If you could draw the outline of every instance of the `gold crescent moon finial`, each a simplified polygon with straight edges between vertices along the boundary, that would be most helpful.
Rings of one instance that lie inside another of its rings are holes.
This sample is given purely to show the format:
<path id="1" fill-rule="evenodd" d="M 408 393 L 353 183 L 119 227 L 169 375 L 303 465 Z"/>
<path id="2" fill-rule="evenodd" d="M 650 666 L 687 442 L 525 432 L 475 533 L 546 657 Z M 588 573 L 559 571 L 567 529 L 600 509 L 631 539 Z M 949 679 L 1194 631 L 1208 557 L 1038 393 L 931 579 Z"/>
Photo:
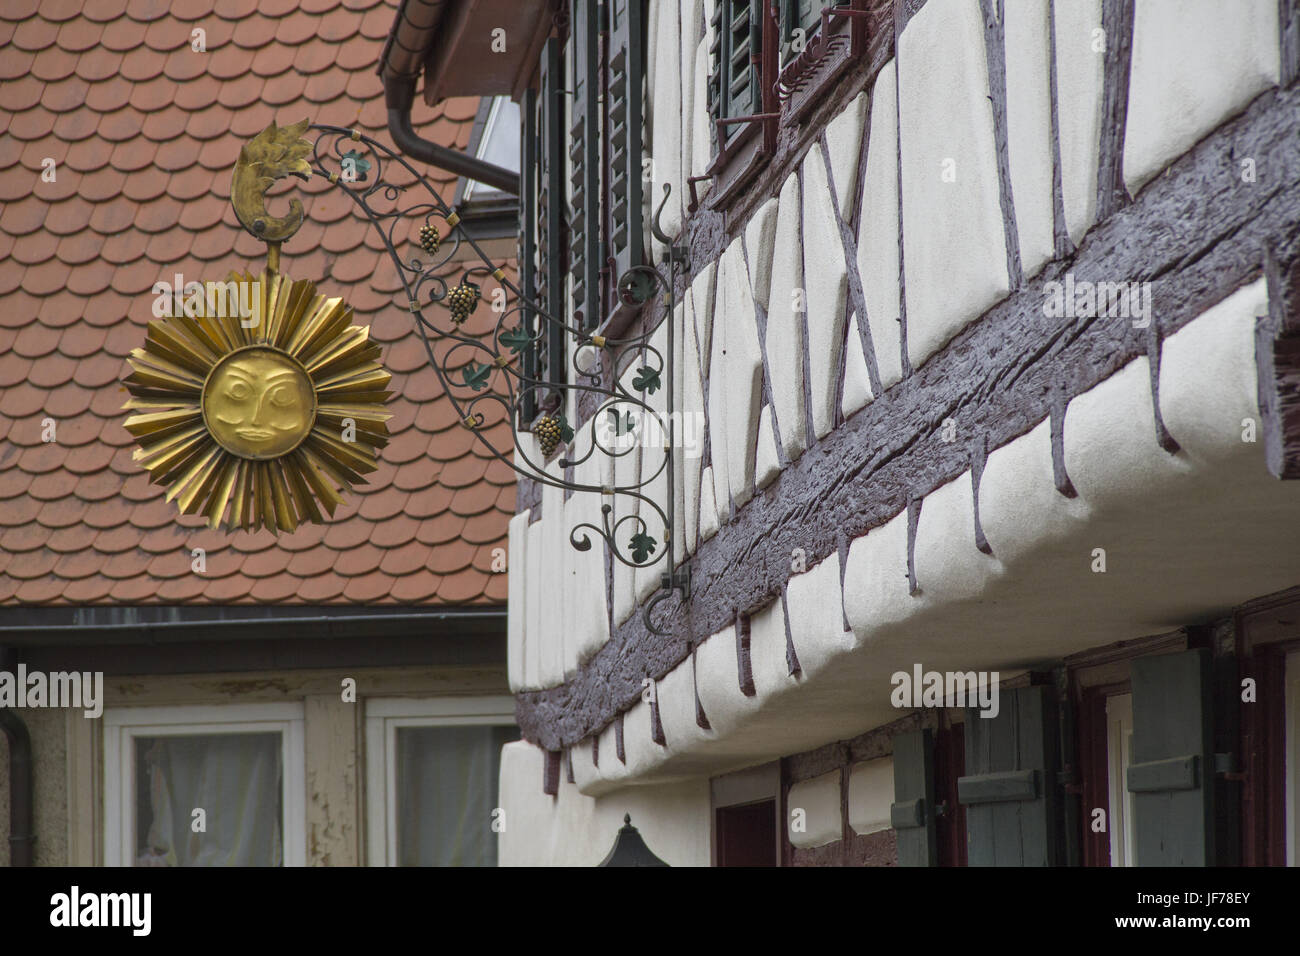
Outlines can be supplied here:
<path id="1" fill-rule="evenodd" d="M 303 223 L 304 211 L 301 201 L 295 198 L 291 200 L 289 214 L 283 218 L 270 216 L 265 204 L 265 194 L 277 179 L 291 174 L 305 181 L 311 177 L 311 168 L 307 158 L 312 153 L 313 145 L 301 137 L 311 123 L 307 118 L 290 126 L 278 128 L 274 122 L 242 147 L 232 178 L 231 201 L 241 225 L 255 237 L 269 243 L 280 243 L 291 237 Z"/>

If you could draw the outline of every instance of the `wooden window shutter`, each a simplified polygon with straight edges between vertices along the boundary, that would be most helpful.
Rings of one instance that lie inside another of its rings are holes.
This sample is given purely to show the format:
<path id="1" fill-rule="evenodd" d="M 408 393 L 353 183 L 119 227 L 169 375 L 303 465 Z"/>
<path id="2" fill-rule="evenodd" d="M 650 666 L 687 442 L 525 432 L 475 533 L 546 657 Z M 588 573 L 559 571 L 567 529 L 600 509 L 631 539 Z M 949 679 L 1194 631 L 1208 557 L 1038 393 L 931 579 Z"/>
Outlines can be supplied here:
<path id="1" fill-rule="evenodd" d="M 610 258 L 614 260 L 613 282 L 628 269 L 643 263 L 643 216 L 642 143 L 644 55 L 644 12 L 641 0 L 609 0 L 609 110 L 610 127 L 609 190 L 611 232 L 610 239 Z"/>
<path id="2" fill-rule="evenodd" d="M 1214 763 L 1209 652 L 1203 648 L 1180 653 L 1136 659 L 1131 666 L 1133 717 L 1132 762 L 1128 770 L 1128 791 L 1134 794 L 1136 861 L 1138 866 L 1209 866 L 1215 864 L 1214 789 Z"/>
<path id="3" fill-rule="evenodd" d="M 564 320 L 566 311 L 564 255 L 565 247 L 565 218 L 563 133 L 564 123 L 564 78 L 560 43 L 556 38 L 546 40 L 540 63 L 540 107 L 538 121 L 540 140 L 537 195 L 538 242 L 537 296 L 540 306 L 550 315 Z M 548 322 L 548 334 L 538 366 L 539 377 L 551 381 L 561 381 L 564 373 L 564 329 Z"/>
<path id="4" fill-rule="evenodd" d="M 537 121 L 538 99 L 536 91 L 530 88 L 525 91 L 521 108 L 522 127 L 521 144 L 518 259 L 521 300 L 521 317 L 523 328 L 535 336 L 538 325 L 537 315 L 529 306 L 537 298 L 537 184 L 538 176 Z M 522 423 L 531 422 L 537 413 L 535 392 L 530 389 L 523 392 L 520 414 Z M 530 345 L 523 354 L 523 373 L 528 378 L 536 378 L 538 366 L 537 348 Z"/>
<path id="5" fill-rule="evenodd" d="M 723 91 L 728 85 L 726 74 L 725 42 L 723 26 L 731 0 L 716 0 L 711 20 L 711 41 L 709 53 L 710 73 L 708 81 L 708 105 L 710 117 L 714 120 L 724 117 L 725 101 Z M 720 148 L 718 129 L 715 123 L 711 123 L 712 152 L 716 154 Z"/>
<path id="6" fill-rule="evenodd" d="M 938 866 L 935 814 L 935 781 L 934 750 L 931 730 L 925 729 L 898 734 L 893 737 L 893 766 L 895 797 L 891 809 L 891 823 L 896 833 L 899 866 Z"/>
<path id="7" fill-rule="evenodd" d="M 573 86 L 569 153 L 570 183 L 569 253 L 573 311 L 582 311 L 585 325 L 594 328 L 602 319 L 599 294 L 600 260 L 600 117 L 599 28 L 597 0 L 573 0 L 573 15 L 570 46 L 573 66 Z"/>
<path id="8" fill-rule="evenodd" d="M 751 52 L 759 50 L 758 34 L 760 30 L 761 3 L 754 3 L 743 0 L 729 0 L 730 14 L 727 42 L 728 65 L 727 116 L 732 117 L 746 116 L 754 113 L 756 83 L 751 62 Z"/>
<path id="9" fill-rule="evenodd" d="M 746 0 L 717 0 L 712 21 L 713 38 L 710 50 L 709 107 L 713 120 L 753 115 L 762 111 L 762 99 L 759 88 L 759 67 L 750 61 L 762 52 L 763 3 Z M 745 124 L 731 124 L 723 127 L 721 144 L 716 124 L 713 131 L 713 145 L 715 153 L 746 129 Z"/>
<path id="10" fill-rule="evenodd" d="M 1062 827 L 1059 819 L 1060 803 L 1056 778 L 1058 767 L 1058 744 L 1056 702 L 1050 686 L 1035 686 L 1001 691 L 998 716 L 984 719 L 976 709 L 965 710 L 965 763 L 967 774 L 958 780 L 958 796 L 967 813 L 968 859 L 969 866 L 1050 866 L 1062 863 Z"/>

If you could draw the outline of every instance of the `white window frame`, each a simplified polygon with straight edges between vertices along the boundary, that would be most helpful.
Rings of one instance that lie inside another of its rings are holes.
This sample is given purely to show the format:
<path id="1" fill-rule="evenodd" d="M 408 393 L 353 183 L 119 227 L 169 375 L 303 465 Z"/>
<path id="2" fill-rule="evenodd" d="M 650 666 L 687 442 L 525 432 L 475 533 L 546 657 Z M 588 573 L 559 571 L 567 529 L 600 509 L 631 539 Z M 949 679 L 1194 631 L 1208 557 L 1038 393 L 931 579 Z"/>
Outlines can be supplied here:
<path id="1" fill-rule="evenodd" d="M 1105 700 L 1107 719 L 1108 811 L 1107 830 L 1109 837 L 1111 867 L 1135 866 L 1135 828 L 1133 796 L 1127 789 L 1127 773 L 1132 761 L 1133 718 L 1131 693 L 1110 695 Z"/>
<path id="2" fill-rule="evenodd" d="M 396 738 L 398 729 L 411 727 L 480 726 L 517 726 L 513 696 L 494 696 L 426 698 L 374 698 L 367 700 L 365 725 L 366 743 L 367 863 L 371 866 L 397 866 L 397 785 Z"/>
<path id="3" fill-rule="evenodd" d="M 475 151 L 475 158 L 484 160 L 490 140 L 503 113 L 508 109 L 511 102 L 510 96 L 493 96 Z M 461 196 L 461 203 L 474 201 L 476 192 L 480 193 L 479 199 L 509 198 L 509 193 L 467 177 Z M 518 166 L 518 158 L 513 165 Z M 481 194 L 486 193 L 486 197 Z"/>
<path id="4" fill-rule="evenodd" d="M 1288 654 L 1285 659 L 1285 753 L 1287 866 L 1300 866 L 1300 821 L 1297 803 L 1300 799 L 1300 650 Z"/>
<path id="5" fill-rule="evenodd" d="M 301 702 L 196 706 L 117 708 L 104 711 L 104 861 L 107 866 L 133 866 L 136 842 L 135 821 L 135 737 L 210 735 L 277 732 L 281 734 L 282 760 L 282 854 L 284 866 L 306 866 L 306 846 L 304 708 Z"/>

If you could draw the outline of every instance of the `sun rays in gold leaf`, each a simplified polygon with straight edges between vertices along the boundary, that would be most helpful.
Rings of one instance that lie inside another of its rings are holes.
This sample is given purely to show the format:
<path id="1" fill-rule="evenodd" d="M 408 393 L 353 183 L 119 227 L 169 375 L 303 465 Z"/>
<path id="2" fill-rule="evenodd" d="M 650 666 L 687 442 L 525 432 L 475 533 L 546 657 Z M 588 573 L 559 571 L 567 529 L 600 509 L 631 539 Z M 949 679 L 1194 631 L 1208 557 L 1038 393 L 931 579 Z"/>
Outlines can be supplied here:
<path id="1" fill-rule="evenodd" d="M 321 509 L 332 516 L 349 487 L 366 483 L 362 476 L 376 469 L 378 452 L 388 441 L 386 402 L 391 375 L 380 365 L 380 347 L 369 340 L 367 328 L 352 325 L 353 311 L 343 300 L 316 294 L 315 284 L 264 270 L 260 276 L 232 273 L 227 283 L 209 287 L 228 290 L 225 301 L 247 303 L 250 314 L 241 319 L 240 308 L 211 308 L 214 297 L 209 293 L 206 308 L 179 309 L 149 324 L 145 347 L 132 352 L 126 385 L 132 396 L 123 408 L 133 412 L 124 425 L 140 443 L 133 456 L 186 514 L 201 514 L 216 528 L 228 510 L 227 529 L 291 531 L 304 521 L 322 522 Z"/>

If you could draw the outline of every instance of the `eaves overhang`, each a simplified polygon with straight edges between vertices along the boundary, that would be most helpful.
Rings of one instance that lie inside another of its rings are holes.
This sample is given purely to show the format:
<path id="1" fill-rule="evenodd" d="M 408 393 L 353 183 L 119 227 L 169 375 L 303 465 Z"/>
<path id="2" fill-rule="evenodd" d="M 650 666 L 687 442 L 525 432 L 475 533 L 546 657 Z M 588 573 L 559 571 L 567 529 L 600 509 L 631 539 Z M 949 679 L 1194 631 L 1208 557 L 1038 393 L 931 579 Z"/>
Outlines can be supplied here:
<path id="1" fill-rule="evenodd" d="M 441 636 L 492 638 L 504 635 L 506 610 L 504 606 L 422 608 L 245 606 L 147 606 L 99 607 L 20 607 L 0 609 L 0 645 L 17 646 L 63 644 L 153 644 L 219 640 L 303 639 L 419 636 L 435 640 Z"/>
<path id="2" fill-rule="evenodd" d="M 432 105 L 450 97 L 507 95 L 518 100 L 531 81 L 543 44 L 553 29 L 557 5 L 553 0 L 404 0 L 380 60 L 379 73 L 385 77 L 413 78 L 424 72 L 424 101 Z"/>

